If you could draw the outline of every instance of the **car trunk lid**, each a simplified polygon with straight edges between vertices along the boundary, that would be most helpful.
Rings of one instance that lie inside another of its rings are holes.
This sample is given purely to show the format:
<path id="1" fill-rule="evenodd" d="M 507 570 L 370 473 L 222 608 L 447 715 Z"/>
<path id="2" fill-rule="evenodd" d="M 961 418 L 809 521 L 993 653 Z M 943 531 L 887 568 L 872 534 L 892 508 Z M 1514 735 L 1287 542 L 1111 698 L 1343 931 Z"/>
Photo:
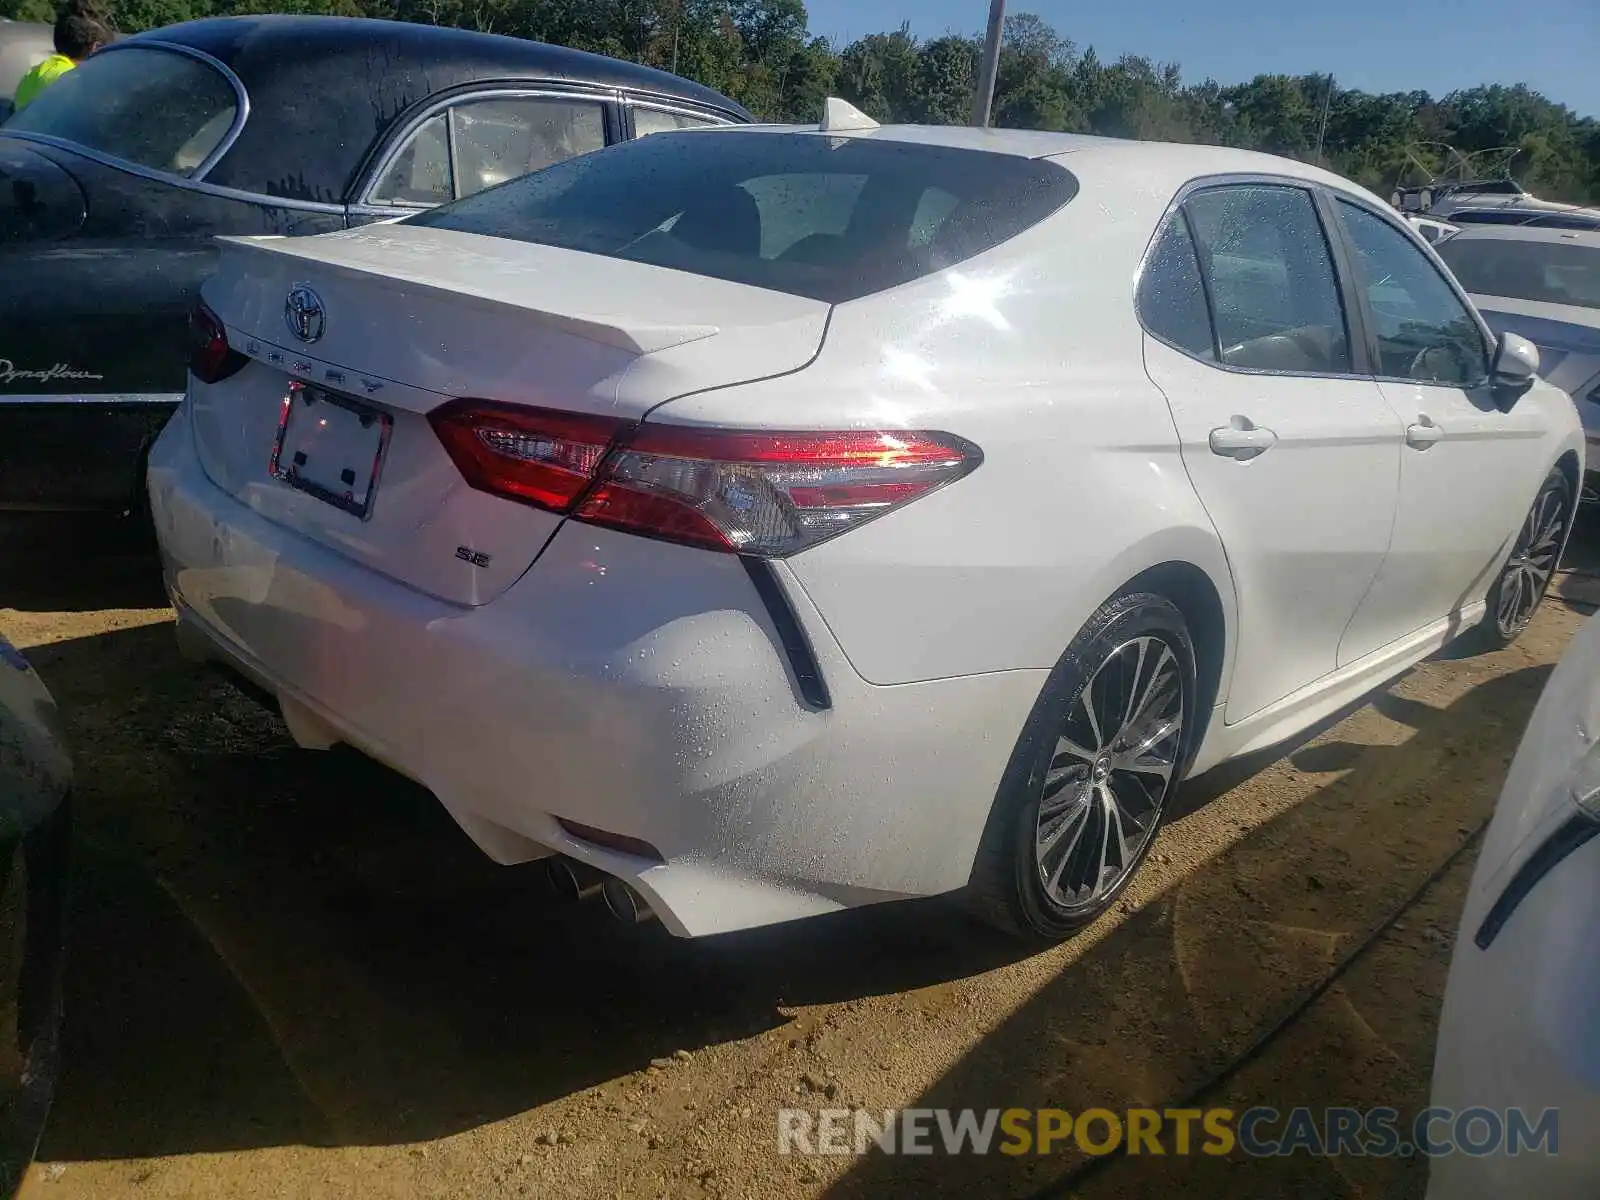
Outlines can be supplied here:
<path id="1" fill-rule="evenodd" d="M 426 419 L 435 408 L 461 397 L 635 420 L 674 396 L 796 370 L 816 355 L 830 308 L 821 302 L 677 271 L 567 250 L 425 227 L 382 224 L 314 238 L 226 238 L 218 272 L 202 293 L 247 365 L 217 385 L 192 382 L 190 412 L 201 463 L 214 482 L 268 518 L 424 592 L 461 604 L 486 604 L 526 571 L 563 518 L 559 515 L 471 488 Z"/>

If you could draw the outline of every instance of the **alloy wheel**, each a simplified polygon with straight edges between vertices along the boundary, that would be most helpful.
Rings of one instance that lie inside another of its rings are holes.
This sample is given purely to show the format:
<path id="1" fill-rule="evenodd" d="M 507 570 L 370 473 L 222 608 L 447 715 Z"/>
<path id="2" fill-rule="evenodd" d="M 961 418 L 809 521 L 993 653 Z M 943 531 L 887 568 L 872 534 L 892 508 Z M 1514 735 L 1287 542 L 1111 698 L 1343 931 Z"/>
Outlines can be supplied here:
<path id="1" fill-rule="evenodd" d="M 1529 622 L 1543 597 L 1557 563 L 1566 525 L 1566 496 L 1560 487 L 1547 487 L 1536 500 L 1520 531 L 1502 577 L 1497 599 L 1495 618 L 1497 630 L 1504 639 L 1515 637 Z"/>
<path id="2" fill-rule="evenodd" d="M 1073 701 L 1044 778 L 1035 833 L 1035 861 L 1046 896 L 1069 913 L 1090 910 L 1121 885 L 1141 857 L 1157 827 L 1179 761 L 1186 704 L 1184 674 L 1172 647 L 1162 636 L 1148 635 L 1125 641 L 1104 658 Z"/>

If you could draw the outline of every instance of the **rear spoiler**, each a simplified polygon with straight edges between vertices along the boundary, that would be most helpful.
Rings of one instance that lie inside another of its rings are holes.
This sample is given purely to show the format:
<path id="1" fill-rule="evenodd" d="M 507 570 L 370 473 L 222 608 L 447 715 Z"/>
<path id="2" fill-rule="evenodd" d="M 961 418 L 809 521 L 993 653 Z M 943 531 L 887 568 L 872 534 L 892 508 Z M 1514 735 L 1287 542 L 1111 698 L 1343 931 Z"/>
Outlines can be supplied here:
<path id="1" fill-rule="evenodd" d="M 421 253 L 402 236 L 387 238 L 374 236 L 375 225 L 359 227 L 365 236 L 356 241 L 344 235 L 357 231 L 298 237 L 277 235 L 221 236 L 223 264 L 257 255 L 298 259 L 315 268 L 349 276 L 392 279 L 414 288 L 496 306 L 517 308 L 544 326 L 638 355 L 645 355 L 714 336 L 721 330 L 715 325 L 671 322 L 633 312 L 585 312 L 580 304 L 570 311 L 537 306 L 520 282 L 514 264 L 486 253 L 468 252 L 447 257 L 431 247 Z M 521 243 L 499 243 L 500 248 L 515 246 L 514 255 L 556 272 L 582 260 L 587 267 L 618 275 L 649 269 L 636 264 L 565 249 Z M 639 297 L 644 289 L 627 286 L 610 289 L 611 294 Z M 462 239 L 498 241 L 462 233 Z M 247 261 L 236 268 L 245 274 L 250 270 Z"/>

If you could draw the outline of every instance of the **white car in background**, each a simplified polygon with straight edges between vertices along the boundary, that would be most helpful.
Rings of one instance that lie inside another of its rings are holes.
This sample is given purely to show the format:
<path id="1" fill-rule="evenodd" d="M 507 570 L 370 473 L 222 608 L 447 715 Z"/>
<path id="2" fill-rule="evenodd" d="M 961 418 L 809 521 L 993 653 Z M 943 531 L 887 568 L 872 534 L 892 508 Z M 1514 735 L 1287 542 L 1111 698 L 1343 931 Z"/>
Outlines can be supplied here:
<path id="1" fill-rule="evenodd" d="M 1459 231 L 1460 227 L 1441 220 L 1417 216 L 1407 216 L 1406 220 L 1428 243 L 1434 244 Z"/>
<path id="2" fill-rule="evenodd" d="M 1597 499 L 1596 467 L 1600 467 L 1600 231 L 1577 231 L 1537 227 L 1488 225 L 1470 227 L 1440 246 L 1439 251 L 1493 330 L 1520 334 L 1539 346 L 1541 377 L 1573 396 L 1586 432 L 1590 469 L 1585 488 L 1586 499 Z"/>
<path id="3" fill-rule="evenodd" d="M 1584 446 L 1570 399 L 1535 379 L 1537 352 L 1517 336 L 1494 339 L 1427 248 L 1382 201 L 1325 171 L 1255 153 L 1021 131 L 881 127 L 832 100 L 824 127 L 667 133 L 577 159 L 397 224 L 314 237 L 229 239 L 195 315 L 190 389 L 149 458 L 153 513 L 185 645 L 235 667 L 274 693 L 302 745 L 350 743 L 427 785 L 487 854 L 508 863 L 557 853 L 609 877 L 608 897 L 643 899 L 679 935 L 711 934 L 865 903 L 965 889 L 998 925 L 1061 938 L 1108 908 L 1138 868 L 1180 778 L 1304 730 L 1477 624 L 1492 643 L 1516 637 L 1540 600 L 1569 528 Z"/>
<path id="4" fill-rule="evenodd" d="M 1574 638 L 1546 685 L 1508 775 L 1475 868 L 1451 964 L 1435 1055 L 1431 1104 L 1458 1112 L 1475 1107 L 1501 1114 L 1520 1108 L 1527 1126 L 1536 1127 L 1547 1110 L 1555 1110 L 1553 1153 L 1507 1153 L 1504 1143 L 1489 1156 L 1458 1154 L 1431 1160 L 1429 1200 L 1500 1200 L 1505 1197 L 1537 1197 L 1541 1200 L 1592 1200 L 1600 1188 L 1600 970 L 1594 932 L 1600 927 L 1600 617 L 1594 617 Z"/>

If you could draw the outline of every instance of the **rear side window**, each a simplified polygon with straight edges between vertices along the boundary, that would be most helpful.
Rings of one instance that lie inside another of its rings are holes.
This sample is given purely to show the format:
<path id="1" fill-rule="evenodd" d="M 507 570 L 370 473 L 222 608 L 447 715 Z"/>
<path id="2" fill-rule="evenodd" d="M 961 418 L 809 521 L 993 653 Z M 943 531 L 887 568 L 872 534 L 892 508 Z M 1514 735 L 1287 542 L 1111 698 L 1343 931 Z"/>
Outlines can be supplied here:
<path id="1" fill-rule="evenodd" d="M 381 204 L 431 206 L 447 202 L 453 198 L 453 182 L 449 152 L 448 113 L 438 113 L 423 123 L 388 168 L 370 196 L 371 202 Z"/>
<path id="2" fill-rule="evenodd" d="M 467 196 L 519 176 L 605 146 L 603 109 L 599 103 L 536 98 L 510 98 L 463 103 L 450 109 L 455 151 L 455 188 L 457 196 Z"/>
<path id="3" fill-rule="evenodd" d="M 1194 244 L 1186 221 L 1180 212 L 1169 218 L 1146 265 L 1140 281 L 1137 303 L 1141 320 L 1150 334 L 1196 357 L 1213 361 L 1217 358 L 1215 342 Z"/>
<path id="4" fill-rule="evenodd" d="M 700 128 L 721 123 L 710 118 L 642 106 L 634 106 L 633 113 L 635 136 L 640 138 L 656 133 L 687 129 Z"/>
<path id="5" fill-rule="evenodd" d="M 539 97 L 468 99 L 423 122 L 386 169 L 369 196 L 370 203 L 403 206 L 433 206 L 476 192 L 577 155 L 598 149 L 605 144 L 603 108 L 599 103 Z"/>
<path id="6" fill-rule="evenodd" d="M 61 77 L 6 123 L 7 130 L 48 134 L 139 165 L 183 176 L 192 175 L 225 138 L 237 115 L 237 95 L 231 82 L 211 64 L 183 54 L 158 48 L 130 46 L 99 52 Z"/>
<path id="7" fill-rule="evenodd" d="M 733 131 L 656 135 L 577 158 L 413 218 L 412 223 L 555 246 L 637 261 L 837 303 L 887 289 L 961 262 L 1015 236 L 1066 204 L 1077 191 L 1075 178 L 1056 163 L 985 152 L 867 138 Z"/>
<path id="8" fill-rule="evenodd" d="M 1348 373 L 1351 369 L 1349 337 L 1328 244 L 1310 192 L 1298 188 L 1277 186 L 1220 187 L 1195 193 L 1185 204 L 1210 290 L 1223 362 L 1233 366 L 1298 373 Z"/>

